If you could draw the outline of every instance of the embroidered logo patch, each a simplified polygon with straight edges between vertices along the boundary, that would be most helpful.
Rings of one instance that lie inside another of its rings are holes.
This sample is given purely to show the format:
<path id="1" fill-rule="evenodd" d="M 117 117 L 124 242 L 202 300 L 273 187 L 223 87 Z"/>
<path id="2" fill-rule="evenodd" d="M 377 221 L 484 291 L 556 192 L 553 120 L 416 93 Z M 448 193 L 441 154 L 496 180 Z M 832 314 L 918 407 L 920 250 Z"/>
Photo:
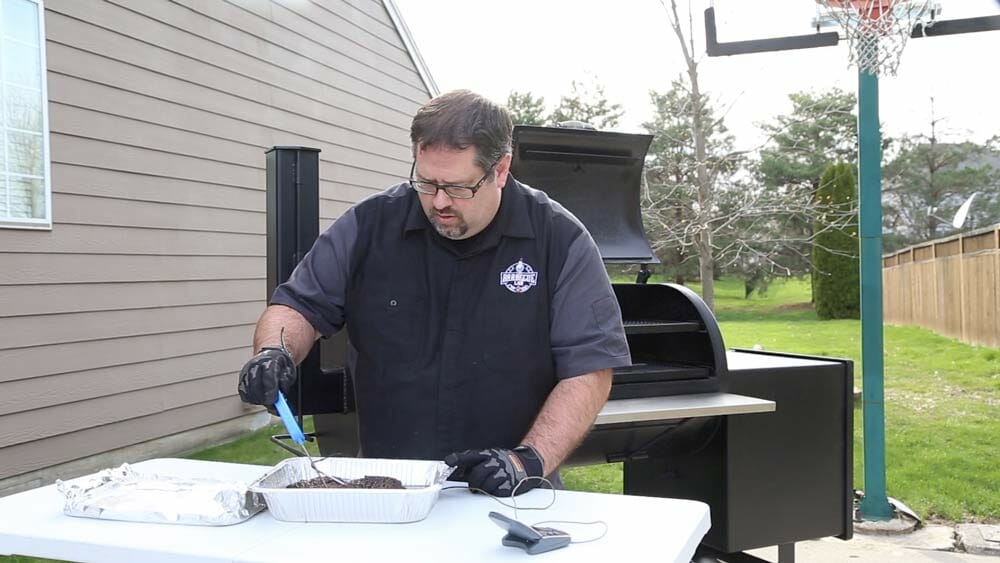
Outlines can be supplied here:
<path id="1" fill-rule="evenodd" d="M 518 261 L 510 266 L 500 274 L 500 284 L 512 292 L 517 293 L 521 293 L 525 292 L 537 284 L 538 273 L 528 264 L 519 259 Z"/>

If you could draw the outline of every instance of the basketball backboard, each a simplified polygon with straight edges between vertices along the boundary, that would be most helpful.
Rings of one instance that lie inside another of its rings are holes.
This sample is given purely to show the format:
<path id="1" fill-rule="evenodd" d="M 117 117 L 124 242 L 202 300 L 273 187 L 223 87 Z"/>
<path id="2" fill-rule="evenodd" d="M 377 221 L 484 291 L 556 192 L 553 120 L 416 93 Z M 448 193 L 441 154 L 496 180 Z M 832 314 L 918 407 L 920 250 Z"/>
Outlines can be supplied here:
<path id="1" fill-rule="evenodd" d="M 709 41 L 709 54 L 718 56 L 767 51 L 809 48 L 837 44 L 831 33 L 842 34 L 840 27 L 825 16 L 825 9 L 812 0 L 775 0 L 759 1 L 733 0 L 712 0 L 708 3 L 713 7 L 716 47 Z M 1000 29 L 1000 3 L 996 0 L 935 0 L 935 24 L 931 27 L 914 34 L 913 38 L 923 35 L 930 36 Z M 707 33 L 711 39 L 711 31 L 706 20 Z"/>

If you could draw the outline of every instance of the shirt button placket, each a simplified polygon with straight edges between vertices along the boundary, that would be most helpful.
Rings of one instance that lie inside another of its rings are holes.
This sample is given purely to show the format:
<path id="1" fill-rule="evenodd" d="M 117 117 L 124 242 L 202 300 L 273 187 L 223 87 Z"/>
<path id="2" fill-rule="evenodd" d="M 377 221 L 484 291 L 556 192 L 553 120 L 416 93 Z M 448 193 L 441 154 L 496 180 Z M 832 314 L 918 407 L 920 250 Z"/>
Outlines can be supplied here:
<path id="1" fill-rule="evenodd" d="M 456 260 L 451 264 L 450 281 L 447 288 L 446 307 L 444 313 L 443 331 L 440 354 L 440 363 L 438 407 L 438 425 L 440 443 L 451 449 L 456 437 L 457 428 L 461 427 L 461 421 L 458 420 L 461 410 L 460 400 L 454 392 L 460 372 L 459 368 L 459 355 L 462 349 L 462 327 L 464 310 L 462 280 L 465 269 L 463 260 Z"/>

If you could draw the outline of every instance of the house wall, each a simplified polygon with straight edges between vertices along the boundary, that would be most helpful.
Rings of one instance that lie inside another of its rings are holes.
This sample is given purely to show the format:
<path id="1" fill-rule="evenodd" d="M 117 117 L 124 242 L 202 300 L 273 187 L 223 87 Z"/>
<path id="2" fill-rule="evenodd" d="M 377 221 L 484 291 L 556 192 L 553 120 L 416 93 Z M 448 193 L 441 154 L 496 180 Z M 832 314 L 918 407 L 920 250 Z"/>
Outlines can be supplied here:
<path id="1" fill-rule="evenodd" d="M 409 169 L 408 127 L 412 113 L 431 96 L 385 7 L 379 0 L 235 0 L 109 1 L 45 0 L 51 157 L 53 226 L 51 232 L 0 229 L 0 484 L 59 464 L 254 414 L 235 396 L 236 373 L 249 354 L 253 326 L 265 303 L 265 150 L 276 144 L 320 147 L 321 228 L 325 228 L 356 201 L 400 180 Z"/>

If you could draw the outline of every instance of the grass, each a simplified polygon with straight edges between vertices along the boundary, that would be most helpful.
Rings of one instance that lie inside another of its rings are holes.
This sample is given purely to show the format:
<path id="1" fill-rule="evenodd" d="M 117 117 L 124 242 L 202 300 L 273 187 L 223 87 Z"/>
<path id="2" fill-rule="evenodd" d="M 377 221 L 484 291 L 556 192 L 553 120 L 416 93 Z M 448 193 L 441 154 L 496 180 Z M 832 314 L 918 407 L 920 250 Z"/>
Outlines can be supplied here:
<path id="1" fill-rule="evenodd" d="M 1000 464 L 996 463 L 1000 444 L 1000 349 L 970 346 L 920 328 L 887 326 L 885 330 L 885 397 L 888 494 L 903 501 L 925 518 L 949 521 L 1000 522 Z M 861 386 L 860 323 L 856 320 L 819 321 L 810 305 L 809 280 L 790 280 L 773 284 L 765 295 L 744 299 L 742 282 L 725 278 L 716 284 L 716 311 L 727 347 L 751 347 L 758 344 L 769 350 L 844 357 L 855 360 L 856 385 Z M 200 459 L 271 465 L 291 454 L 271 443 L 268 436 L 283 432 L 277 424 L 187 457 Z M 563 476 L 568 489 L 620 494 L 622 484 L 621 463 L 566 469 Z M 863 488 L 862 420 L 860 408 L 855 411 L 855 487 Z M 0 557 L 2 563 L 31 563 L 45 560 L 20 557 Z"/>
<path id="2" fill-rule="evenodd" d="M 294 455 L 270 441 L 270 436 L 287 433 L 281 424 L 272 424 L 227 443 L 219 445 L 185 456 L 190 459 L 214 461 L 224 461 L 262 465 L 274 465 L 280 461 Z M 304 431 L 308 433 L 314 430 L 311 417 L 304 417 Z M 318 455 L 318 451 L 315 447 L 315 443 L 308 443 L 307 445 L 311 454 Z M 289 441 L 285 441 L 290 445 L 294 445 Z"/>

